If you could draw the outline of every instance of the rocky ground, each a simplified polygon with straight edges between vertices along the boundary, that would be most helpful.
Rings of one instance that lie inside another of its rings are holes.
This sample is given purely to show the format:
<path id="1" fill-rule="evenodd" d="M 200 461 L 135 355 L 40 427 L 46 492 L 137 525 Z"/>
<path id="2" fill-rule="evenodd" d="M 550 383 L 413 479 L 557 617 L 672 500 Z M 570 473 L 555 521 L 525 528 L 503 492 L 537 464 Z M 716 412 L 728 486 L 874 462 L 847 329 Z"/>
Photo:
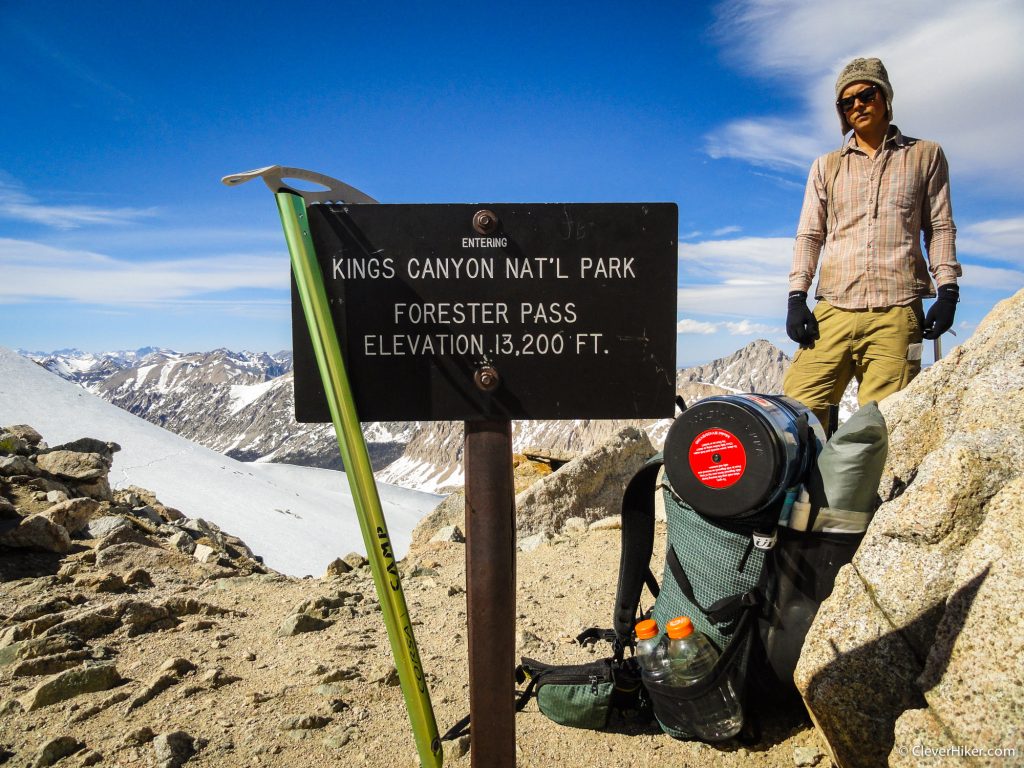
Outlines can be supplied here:
<path id="1" fill-rule="evenodd" d="M 0 556 L 0 763 L 12 766 L 319 766 L 323 765 L 414 766 L 418 764 L 370 573 L 357 556 L 335 564 L 323 579 L 294 579 L 270 572 L 249 556 L 241 542 L 135 491 L 134 495 L 100 489 L 90 504 L 75 483 L 50 472 L 12 476 L 9 466 L 0 479 L 3 523 Z M 829 765 L 816 733 L 800 712 L 767 706 L 758 743 L 711 746 L 675 741 L 650 724 L 616 721 L 603 733 L 566 728 L 547 720 L 532 701 L 516 718 L 519 766 L 640 766 L 794 766 Z M 517 556 L 519 653 L 553 663 L 584 663 L 607 649 L 582 649 L 571 640 L 582 627 L 609 623 L 619 559 L 619 530 L 609 523 L 577 526 Z M 405 591 L 442 732 L 468 712 L 464 545 L 453 541 L 420 544 L 401 564 Z M 68 531 L 66 551 L 45 551 L 10 538 L 34 516 Z M 445 764 L 469 765 L 468 740 L 447 743 Z M 71 501 L 83 520 L 52 510 Z M 63 484 L 68 501 L 46 489 L 47 484 Z M 654 551 L 663 549 L 663 525 Z"/>

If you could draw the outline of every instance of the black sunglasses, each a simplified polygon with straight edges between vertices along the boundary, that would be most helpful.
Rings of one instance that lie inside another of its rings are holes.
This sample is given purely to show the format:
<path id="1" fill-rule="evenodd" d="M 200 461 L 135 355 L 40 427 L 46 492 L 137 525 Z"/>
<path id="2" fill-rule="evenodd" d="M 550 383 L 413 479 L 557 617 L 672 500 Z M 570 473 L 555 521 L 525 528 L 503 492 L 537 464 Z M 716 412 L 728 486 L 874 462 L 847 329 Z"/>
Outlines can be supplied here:
<path id="1" fill-rule="evenodd" d="M 838 99 L 836 103 L 844 113 L 848 112 L 853 109 L 857 100 L 861 101 L 864 104 L 869 104 L 876 98 L 879 89 L 877 85 L 872 85 L 849 97 Z"/>

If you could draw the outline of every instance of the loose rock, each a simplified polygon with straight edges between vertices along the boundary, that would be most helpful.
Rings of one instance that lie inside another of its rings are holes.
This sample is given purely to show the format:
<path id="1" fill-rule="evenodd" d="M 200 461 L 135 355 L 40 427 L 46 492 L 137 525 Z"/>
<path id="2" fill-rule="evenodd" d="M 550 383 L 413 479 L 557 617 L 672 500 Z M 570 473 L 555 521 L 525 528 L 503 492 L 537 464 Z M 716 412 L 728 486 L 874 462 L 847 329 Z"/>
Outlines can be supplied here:
<path id="1" fill-rule="evenodd" d="M 26 457 L 19 455 L 12 455 L 8 456 L 0 456 L 0 476 L 12 476 L 25 475 L 35 477 L 41 474 L 38 466 Z"/>
<path id="2" fill-rule="evenodd" d="M 368 565 L 368 560 L 362 555 L 356 552 L 351 552 L 341 559 L 353 569 L 357 569 L 362 568 Z"/>
<path id="3" fill-rule="evenodd" d="M 159 545 L 151 538 L 131 525 L 118 527 L 107 534 L 97 543 L 95 549 L 97 553 L 117 545 L 129 544 L 133 544 L 150 547 L 158 547 Z"/>
<path id="4" fill-rule="evenodd" d="M 184 658 L 178 657 L 173 657 L 166 660 L 160 667 L 160 671 L 165 672 L 172 672 L 179 677 L 181 677 L 196 670 L 196 666 L 190 661 Z"/>
<path id="5" fill-rule="evenodd" d="M 143 587 L 153 587 L 153 582 L 151 576 L 147 571 L 141 568 L 137 568 L 132 570 L 124 576 L 124 583 L 130 586 Z"/>
<path id="6" fill-rule="evenodd" d="M 33 768 L 47 768 L 63 758 L 83 749 L 85 745 L 70 736 L 61 736 L 50 740 L 43 745 L 37 754 L 36 758 L 32 764 Z"/>
<path id="7" fill-rule="evenodd" d="M 64 554 L 70 551 L 72 545 L 68 531 L 42 514 L 34 514 L 22 519 L 16 528 L 0 535 L 0 544 L 12 547 L 25 548 L 35 548 L 57 553 Z"/>
<path id="8" fill-rule="evenodd" d="M 444 526 L 430 539 L 431 542 L 450 543 L 465 543 L 465 536 L 458 526 Z"/>
<path id="9" fill-rule="evenodd" d="M 121 676 L 113 663 L 102 663 L 66 671 L 44 681 L 38 685 L 20 700 L 26 711 L 31 711 L 87 693 L 106 690 L 121 684 L 122 680 Z"/>
<path id="10" fill-rule="evenodd" d="M 146 520 L 158 526 L 165 522 L 163 518 L 155 508 L 148 505 L 132 508 L 132 514 L 136 517 Z"/>
<path id="11" fill-rule="evenodd" d="M 331 626 L 333 622 L 324 620 L 304 613 L 299 613 L 287 617 L 278 631 L 278 635 L 283 637 L 292 636 L 303 633 L 321 631 Z"/>
<path id="12" fill-rule="evenodd" d="M 72 534 L 82 529 L 90 518 L 100 507 L 100 503 L 90 498 L 75 498 L 58 503 L 46 510 L 42 514 L 56 524 L 61 526 Z M 67 495 L 58 491 L 51 491 L 48 495 L 52 494 Z"/>
<path id="13" fill-rule="evenodd" d="M 216 549 L 204 544 L 196 544 L 192 554 L 196 561 L 203 563 L 214 563 L 219 559 L 219 554 Z"/>
<path id="14" fill-rule="evenodd" d="M 328 565 L 325 574 L 325 578 L 335 577 L 343 575 L 353 570 L 352 566 L 340 558 L 337 558 Z"/>
<path id="15" fill-rule="evenodd" d="M 101 539 L 118 529 L 123 528 L 131 528 L 131 525 L 127 519 L 119 515 L 107 515 L 88 521 L 83 529 L 85 533 L 89 538 L 96 539 Z"/>
<path id="16" fill-rule="evenodd" d="M 144 705 L 161 693 L 179 682 L 179 676 L 172 672 L 165 672 L 150 679 L 137 696 L 130 700 L 125 709 L 126 714 Z"/>
<path id="17" fill-rule="evenodd" d="M 308 730 L 319 729 L 324 727 L 333 721 L 330 717 L 315 715 L 306 715 L 304 716 L 294 717 L 283 719 L 279 725 L 279 729 L 284 731 L 295 730 Z"/>
<path id="18" fill-rule="evenodd" d="M 167 540 L 172 547 L 185 554 L 193 554 L 196 550 L 197 545 L 190 535 L 184 531 L 180 531 L 172 536 Z"/>
<path id="19" fill-rule="evenodd" d="M 241 678 L 226 673 L 223 669 L 218 667 L 211 670 L 203 674 L 200 679 L 200 682 L 212 688 L 219 688 L 230 684 L 239 681 Z"/>
<path id="20" fill-rule="evenodd" d="M 102 754 L 93 750 L 86 750 L 82 755 L 79 762 L 79 766 L 83 768 L 94 765 L 101 764 L 104 758 Z"/>
<path id="21" fill-rule="evenodd" d="M 154 731 L 148 725 L 134 730 L 126 734 L 123 739 L 123 743 L 127 746 L 142 746 L 152 741 L 155 737 Z"/>
<path id="22" fill-rule="evenodd" d="M 47 453 L 38 455 L 37 464 L 39 468 L 52 475 L 71 480 L 88 481 L 105 477 L 110 468 L 99 453 L 82 453 L 75 451 L 55 449 Z"/>
<path id="23" fill-rule="evenodd" d="M 26 442 L 30 447 L 35 448 L 42 443 L 42 435 L 29 425 L 21 424 L 6 427 L 5 431 L 12 434 Z"/>
<path id="24" fill-rule="evenodd" d="M 523 538 L 518 541 L 518 549 L 523 552 L 530 552 L 535 550 L 542 546 L 551 542 L 552 538 L 551 534 L 545 531 Z"/>
<path id="25" fill-rule="evenodd" d="M 116 593 L 125 591 L 128 588 L 121 576 L 107 572 L 99 572 L 77 577 L 74 582 L 77 587 L 88 588 L 100 593 Z"/>
<path id="26" fill-rule="evenodd" d="M 178 731 L 156 736 L 153 742 L 154 749 L 159 768 L 177 768 L 189 760 L 195 754 L 195 743 L 193 737 L 184 731 Z"/>
<path id="27" fill-rule="evenodd" d="M 793 749 L 794 764 L 798 768 L 809 768 L 817 765 L 824 755 L 820 749 L 814 746 L 798 746 Z"/>

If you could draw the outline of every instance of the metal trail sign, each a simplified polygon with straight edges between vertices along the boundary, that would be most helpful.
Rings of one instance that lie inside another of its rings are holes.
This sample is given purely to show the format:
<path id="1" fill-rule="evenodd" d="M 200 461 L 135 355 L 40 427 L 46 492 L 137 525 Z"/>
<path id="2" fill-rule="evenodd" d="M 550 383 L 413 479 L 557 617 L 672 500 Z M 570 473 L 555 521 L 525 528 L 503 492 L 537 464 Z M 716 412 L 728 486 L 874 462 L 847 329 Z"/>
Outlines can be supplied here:
<path id="1" fill-rule="evenodd" d="M 312 237 L 345 354 L 360 415 L 364 421 L 617 418 L 672 416 L 675 387 L 676 246 L 677 212 L 675 204 L 492 204 L 466 205 L 322 205 L 309 208 Z M 300 421 L 330 421 L 299 305 L 295 302 L 294 342 L 297 415 Z"/>

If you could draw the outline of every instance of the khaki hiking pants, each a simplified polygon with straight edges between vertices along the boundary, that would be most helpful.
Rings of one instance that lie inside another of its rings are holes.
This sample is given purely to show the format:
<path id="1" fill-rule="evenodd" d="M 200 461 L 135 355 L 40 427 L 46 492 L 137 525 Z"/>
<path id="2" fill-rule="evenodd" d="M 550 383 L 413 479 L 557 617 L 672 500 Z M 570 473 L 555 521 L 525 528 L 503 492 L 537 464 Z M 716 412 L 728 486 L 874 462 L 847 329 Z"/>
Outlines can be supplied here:
<path id="1" fill-rule="evenodd" d="M 827 431 L 829 404 L 838 404 L 851 379 L 856 378 L 859 384 L 858 401 L 861 406 L 872 400 L 877 401 L 907 386 L 920 371 L 921 365 L 923 309 L 920 298 L 910 305 L 876 310 L 846 310 L 835 307 L 825 301 L 819 301 L 813 312 L 819 324 L 820 338 L 809 348 L 800 348 L 784 378 L 783 387 L 785 395 L 796 399 L 812 410 Z"/>

